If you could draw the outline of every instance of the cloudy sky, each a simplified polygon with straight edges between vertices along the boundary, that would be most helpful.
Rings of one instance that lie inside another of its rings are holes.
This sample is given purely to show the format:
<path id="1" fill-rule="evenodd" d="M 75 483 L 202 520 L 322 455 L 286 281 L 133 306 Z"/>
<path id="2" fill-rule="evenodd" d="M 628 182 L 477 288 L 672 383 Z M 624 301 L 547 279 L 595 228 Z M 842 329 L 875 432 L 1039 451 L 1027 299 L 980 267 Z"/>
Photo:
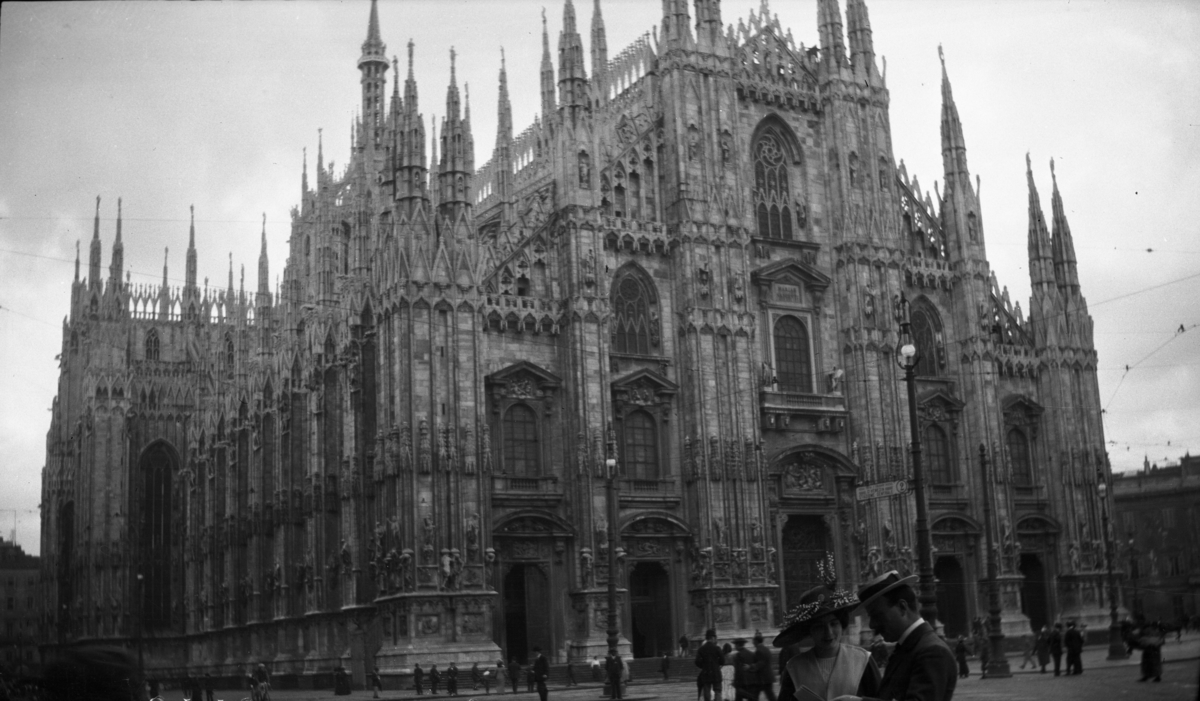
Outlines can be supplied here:
<path id="1" fill-rule="evenodd" d="M 124 200 L 125 265 L 137 283 L 159 282 L 167 247 L 170 284 L 182 284 L 190 205 L 195 205 L 200 276 L 224 287 L 231 253 L 236 266 L 246 265 L 253 288 L 262 215 L 266 214 L 273 277 L 285 258 L 289 210 L 299 197 L 303 148 L 315 163 L 318 129 L 324 129 L 325 159 L 345 163 L 359 90 L 357 64 L 370 6 L 360 1 L 259 2 L 168 3 L 164 2 L 4 3 L 0 8 L 0 426 L 0 531 L 7 538 L 15 520 L 18 542 L 38 553 L 38 503 L 63 316 L 67 313 L 76 241 L 82 241 L 84 275 L 96 196 L 100 194 L 106 277 L 118 197 Z M 970 170 L 982 178 L 983 220 L 992 267 L 1013 298 L 1028 310 L 1026 151 L 1030 152 L 1043 205 L 1049 212 L 1049 159 L 1054 158 L 1079 260 L 1079 276 L 1095 321 L 1106 435 L 1114 468 L 1140 467 L 1144 454 L 1159 464 L 1200 447 L 1200 231 L 1200 2 L 868 0 L 877 54 L 886 58 L 895 154 L 929 191 L 940 177 L 940 72 L 936 48 L 942 43 L 967 141 Z M 516 131 L 529 124 L 538 108 L 541 6 L 547 6 L 553 51 L 563 16 L 558 0 L 382 0 L 379 10 L 383 39 L 404 68 L 404 45 L 414 39 L 421 108 L 428 122 L 444 114 L 450 47 L 456 47 L 458 82 L 469 84 L 478 165 L 487 160 L 493 147 L 500 48 L 506 51 Z M 649 0 L 602 0 L 610 57 L 658 23 L 662 4 Z M 816 0 L 774 2 L 772 8 L 799 43 L 817 44 Z M 759 1 L 724 0 L 723 20 L 735 24 Z M 578 0 L 579 25 L 587 50 L 592 1 Z"/>

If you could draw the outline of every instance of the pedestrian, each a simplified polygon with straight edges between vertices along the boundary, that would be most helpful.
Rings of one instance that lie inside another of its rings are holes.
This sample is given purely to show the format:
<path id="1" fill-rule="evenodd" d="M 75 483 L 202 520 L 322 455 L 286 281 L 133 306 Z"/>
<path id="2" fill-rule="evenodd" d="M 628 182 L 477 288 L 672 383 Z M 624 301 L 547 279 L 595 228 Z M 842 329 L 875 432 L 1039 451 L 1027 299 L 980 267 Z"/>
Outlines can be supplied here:
<path id="1" fill-rule="evenodd" d="M 511 658 L 508 666 L 508 675 L 512 690 L 512 693 L 515 694 L 519 691 L 518 687 L 521 673 L 521 667 L 514 658 Z"/>
<path id="2" fill-rule="evenodd" d="M 622 679 L 623 665 L 616 648 L 610 648 L 605 661 L 605 670 L 608 683 L 610 687 L 610 699 L 619 699 L 623 698 L 622 689 Z"/>
<path id="3" fill-rule="evenodd" d="M 438 695 L 438 688 L 441 678 L 441 674 L 438 670 L 436 664 L 432 664 L 428 673 L 429 681 L 429 687 L 431 695 Z"/>
<path id="4" fill-rule="evenodd" d="M 690 650 L 690 643 L 687 635 L 681 635 L 677 642 L 680 657 L 687 657 Z"/>
<path id="5" fill-rule="evenodd" d="M 754 651 L 755 669 L 757 676 L 757 685 L 749 689 L 753 697 L 757 701 L 759 693 L 765 694 L 767 701 L 776 701 L 774 686 L 775 677 L 771 651 L 764 643 L 764 637 L 762 633 L 756 630 L 753 640 L 755 647 Z"/>
<path id="6" fill-rule="evenodd" d="M 383 690 L 383 685 L 382 680 L 378 666 L 375 665 L 370 675 L 373 692 L 373 698 L 380 698 L 380 694 Z"/>
<path id="7" fill-rule="evenodd" d="M 1025 650 L 1023 659 L 1020 667 L 1021 671 L 1025 669 L 1027 665 L 1031 667 L 1037 667 L 1034 661 L 1035 647 L 1035 639 L 1030 635 L 1022 635 L 1022 646 Z"/>
<path id="8" fill-rule="evenodd" d="M 532 663 L 525 666 L 525 674 L 526 678 L 527 692 L 532 693 L 535 689 L 535 674 Z"/>
<path id="9" fill-rule="evenodd" d="M 981 667 L 981 679 L 987 679 L 988 664 L 990 660 L 990 646 L 986 638 L 980 638 L 977 645 Z"/>
<path id="10" fill-rule="evenodd" d="M 912 587 L 917 575 L 903 577 L 894 570 L 869 581 L 858 590 L 858 597 L 862 602 L 860 609 L 868 614 L 871 629 L 882 634 L 887 641 L 896 643 L 876 697 L 883 699 L 919 699 L 923 701 L 950 701 L 957 683 L 955 655 L 918 612 L 916 595 Z M 829 701 L 847 701 L 855 696 L 832 697 Z"/>
<path id="11" fill-rule="evenodd" d="M 965 637 L 960 635 L 954 650 L 956 660 L 958 667 L 958 678 L 969 678 L 969 668 L 967 659 L 968 653 Z"/>
<path id="12" fill-rule="evenodd" d="M 548 697 L 548 689 L 546 683 L 549 677 L 549 665 L 548 660 L 542 653 L 540 647 L 535 646 L 533 649 L 535 656 L 535 660 L 531 666 L 536 684 L 537 691 L 540 701 L 547 701 Z"/>
<path id="13" fill-rule="evenodd" d="M 753 651 L 746 648 L 746 639 L 739 637 L 733 640 L 733 652 L 727 657 L 727 661 L 732 663 L 733 671 L 732 685 L 734 698 L 741 699 L 745 697 L 748 684 L 756 680 L 757 676 L 754 669 L 754 658 Z"/>
<path id="14" fill-rule="evenodd" d="M 1047 626 L 1043 626 L 1039 632 L 1034 643 L 1038 664 L 1040 667 L 1040 672 L 1044 674 L 1046 671 L 1046 667 L 1049 662 L 1049 634 Z"/>
<path id="15" fill-rule="evenodd" d="M 486 695 L 490 695 L 490 688 L 494 670 L 489 668 L 482 671 L 481 677 L 484 687 Z M 502 685 L 500 688 L 501 694 L 503 691 Z"/>
<path id="16" fill-rule="evenodd" d="M 507 673 L 507 669 L 502 659 L 498 659 L 496 667 L 496 678 L 498 693 L 504 694 L 507 685 L 507 681 L 506 677 Z"/>
<path id="17" fill-rule="evenodd" d="M 567 682 L 567 686 L 579 686 L 575 676 L 573 664 L 569 659 L 566 665 Z"/>
<path id="18" fill-rule="evenodd" d="M 1081 675 L 1083 672 L 1081 658 L 1081 654 L 1084 642 L 1083 636 L 1076 626 L 1075 621 L 1068 622 L 1067 630 L 1064 636 L 1064 645 L 1067 655 L 1067 669 L 1068 675 Z"/>
<path id="19" fill-rule="evenodd" d="M 815 587 L 801 594 L 796 606 L 785 616 L 781 631 L 772 642 L 775 647 L 785 649 L 796 646 L 804 650 L 789 657 L 781 677 L 780 698 L 789 701 L 798 697 L 830 699 L 847 695 L 872 697 L 878 695 L 880 673 L 869 651 L 841 641 L 850 620 L 850 614 L 860 606 L 859 598 L 849 591 L 836 589 L 836 580 L 829 584 Z"/>
<path id="20" fill-rule="evenodd" d="M 736 671 L 734 666 L 735 656 L 735 651 L 733 647 L 730 643 L 726 643 L 722 648 L 722 665 L 720 669 L 721 675 L 721 698 L 725 701 L 733 701 L 736 697 L 736 691 L 734 685 Z"/>
<path id="21" fill-rule="evenodd" d="M 212 677 L 210 672 L 206 671 L 204 674 L 204 689 L 206 701 L 214 701 L 214 686 Z"/>
<path id="22" fill-rule="evenodd" d="M 1165 643 L 1165 636 L 1161 626 L 1151 624 L 1143 628 L 1142 634 L 1136 645 L 1143 651 L 1140 666 L 1141 676 L 1138 681 L 1143 682 L 1152 677 L 1155 682 L 1161 682 L 1162 666 L 1162 648 Z"/>
<path id="23" fill-rule="evenodd" d="M 592 682 L 598 682 L 602 680 L 601 664 L 598 656 L 594 656 L 590 663 L 592 678 Z"/>
<path id="24" fill-rule="evenodd" d="M 471 668 L 471 674 L 473 686 L 473 690 L 477 690 L 479 687 L 482 680 L 482 674 L 476 661 Z"/>
<path id="25" fill-rule="evenodd" d="M 334 695 L 338 696 L 351 695 L 351 686 L 350 677 L 345 668 L 339 663 L 334 671 Z"/>
<path id="26" fill-rule="evenodd" d="M 669 680 L 670 664 L 670 656 L 666 653 L 664 653 L 660 663 L 660 670 L 663 680 L 665 681 Z"/>
<path id="27" fill-rule="evenodd" d="M 414 689 L 417 695 L 423 695 L 423 682 L 424 672 L 419 662 L 414 665 L 413 672 L 413 677 Z"/>
<path id="28" fill-rule="evenodd" d="M 1048 636 L 1048 650 L 1050 655 L 1053 659 L 1055 676 L 1060 676 L 1061 661 L 1063 653 L 1063 645 L 1062 622 L 1056 622 L 1053 629 Z"/>
<path id="29" fill-rule="evenodd" d="M 715 695 L 717 701 L 721 701 L 720 691 L 722 678 L 721 671 L 724 657 L 721 650 L 717 645 L 717 635 L 715 629 L 710 628 L 706 630 L 704 643 L 699 647 L 695 660 L 695 664 L 700 670 L 697 677 L 698 697 L 702 697 L 704 701 L 713 701 Z"/>
<path id="30" fill-rule="evenodd" d="M 453 661 L 451 661 L 445 674 L 447 696 L 458 696 L 458 669 Z"/>

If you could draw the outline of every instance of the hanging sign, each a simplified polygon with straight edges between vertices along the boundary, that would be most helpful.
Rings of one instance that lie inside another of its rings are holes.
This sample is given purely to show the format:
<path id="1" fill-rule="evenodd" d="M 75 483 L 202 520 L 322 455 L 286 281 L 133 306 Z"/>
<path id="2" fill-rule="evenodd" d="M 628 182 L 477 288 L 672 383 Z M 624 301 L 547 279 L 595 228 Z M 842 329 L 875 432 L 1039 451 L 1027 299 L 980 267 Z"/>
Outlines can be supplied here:
<path id="1" fill-rule="evenodd" d="M 872 485 L 859 487 L 856 490 L 856 497 L 859 502 L 866 501 L 882 498 L 908 494 L 910 487 L 908 480 L 899 480 L 897 481 L 880 483 Z"/>

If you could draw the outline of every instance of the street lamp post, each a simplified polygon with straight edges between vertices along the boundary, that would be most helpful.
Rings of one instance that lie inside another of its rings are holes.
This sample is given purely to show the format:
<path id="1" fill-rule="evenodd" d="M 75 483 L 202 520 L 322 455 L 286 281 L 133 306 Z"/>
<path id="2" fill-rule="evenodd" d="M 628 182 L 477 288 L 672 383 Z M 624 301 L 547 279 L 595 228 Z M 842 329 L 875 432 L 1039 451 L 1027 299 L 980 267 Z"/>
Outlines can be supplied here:
<path id="1" fill-rule="evenodd" d="M 1135 533 L 1131 528 L 1127 533 L 1127 541 L 1129 556 L 1129 574 L 1132 587 L 1132 595 L 1130 605 L 1130 613 L 1136 622 L 1140 612 L 1140 603 L 1138 599 L 1138 581 L 1139 575 L 1137 558 Z"/>
<path id="2" fill-rule="evenodd" d="M 136 575 L 137 585 L 137 608 L 136 612 L 137 622 L 137 637 L 138 665 L 139 675 L 144 679 L 145 675 L 143 649 L 144 583 L 144 574 L 139 571 Z"/>
<path id="3" fill-rule="evenodd" d="M 607 634 L 606 643 L 610 650 L 617 648 L 619 637 L 617 605 L 617 565 L 616 546 L 617 510 L 616 477 L 617 461 L 610 451 L 610 456 L 606 461 L 606 495 L 609 526 L 607 536 L 608 540 L 607 615 Z"/>
<path id="4" fill-rule="evenodd" d="M 921 453 L 921 449 L 917 411 L 915 370 L 920 357 L 911 335 L 911 327 L 909 315 L 909 303 L 902 292 L 898 301 L 896 313 L 900 326 L 900 336 L 897 351 L 898 363 L 905 373 L 904 380 L 906 384 L 910 424 L 913 482 L 916 504 L 916 527 L 919 585 L 920 614 L 935 630 L 937 615 L 936 596 Z"/>
<path id="5" fill-rule="evenodd" d="M 1113 569 L 1113 540 L 1110 534 L 1108 504 L 1108 486 L 1106 476 L 1103 470 L 1098 470 L 1097 481 L 1097 489 L 1100 501 L 1105 548 L 1106 570 L 1109 596 L 1110 612 L 1109 641 L 1108 660 L 1125 659 L 1127 655 L 1126 648 L 1122 639 L 1118 614 L 1117 589 Z"/>
<path id="6" fill-rule="evenodd" d="M 981 443 L 979 448 L 983 481 L 985 546 L 987 550 L 989 631 L 990 653 L 984 675 L 988 678 L 1001 678 L 1011 677 L 1012 673 L 1003 648 L 1004 635 L 1001 629 L 1001 620 L 1002 604 L 998 577 L 999 573 L 998 561 L 992 529 L 992 494 L 991 483 L 988 472 L 988 459 L 986 447 Z"/>

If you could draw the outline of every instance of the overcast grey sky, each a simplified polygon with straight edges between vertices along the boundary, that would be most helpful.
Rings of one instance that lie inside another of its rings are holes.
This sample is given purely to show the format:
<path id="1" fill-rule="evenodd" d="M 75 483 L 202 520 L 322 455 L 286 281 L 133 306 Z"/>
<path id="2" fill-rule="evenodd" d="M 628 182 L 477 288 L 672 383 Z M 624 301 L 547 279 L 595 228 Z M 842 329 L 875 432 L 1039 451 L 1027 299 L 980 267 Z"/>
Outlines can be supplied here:
<path id="1" fill-rule="evenodd" d="M 325 159 L 345 163 L 359 91 L 357 66 L 370 8 L 366 1 L 168 3 L 164 2 L 3 3 L 0 10 L 0 413 L 0 531 L 6 538 L 16 516 L 18 542 L 37 554 L 40 484 L 63 318 L 68 311 L 76 240 L 83 242 L 84 274 L 96 194 L 102 199 L 103 265 L 107 276 L 118 196 L 124 199 L 125 266 L 137 284 L 161 281 L 164 248 L 168 246 L 171 284 L 182 284 L 189 206 L 195 204 L 200 276 L 224 287 L 230 252 L 254 285 L 262 213 L 266 212 L 272 277 L 285 260 L 289 210 L 299 197 L 302 148 L 315 163 L 318 128 L 324 128 Z M 1050 161 L 1053 156 L 1079 259 L 1079 276 L 1095 321 L 1106 435 L 1114 469 L 1139 467 L 1144 454 L 1160 463 L 1200 447 L 1200 235 L 1200 2 L 868 0 L 877 54 L 886 58 L 895 154 L 930 192 L 941 177 L 939 42 L 943 47 L 967 141 L 969 166 L 982 180 L 983 223 L 992 267 L 1014 300 L 1028 306 L 1026 151 L 1030 151 L 1043 206 L 1049 215 Z M 416 74 L 427 128 L 444 114 L 450 47 L 456 47 L 458 82 L 469 84 L 477 165 L 489 159 L 494 141 L 499 51 L 505 46 L 516 131 L 529 124 L 539 107 L 540 12 L 546 4 L 553 52 L 563 15 L 559 1 L 381 0 L 382 38 L 404 67 L 405 42 L 416 41 Z M 602 0 L 610 57 L 658 23 L 662 4 L 653 0 Z M 817 45 L 816 1 L 774 1 L 771 8 L 800 43 Z M 734 25 L 760 2 L 724 0 L 723 21 Z M 575 2 L 586 51 L 593 2 Z"/>

